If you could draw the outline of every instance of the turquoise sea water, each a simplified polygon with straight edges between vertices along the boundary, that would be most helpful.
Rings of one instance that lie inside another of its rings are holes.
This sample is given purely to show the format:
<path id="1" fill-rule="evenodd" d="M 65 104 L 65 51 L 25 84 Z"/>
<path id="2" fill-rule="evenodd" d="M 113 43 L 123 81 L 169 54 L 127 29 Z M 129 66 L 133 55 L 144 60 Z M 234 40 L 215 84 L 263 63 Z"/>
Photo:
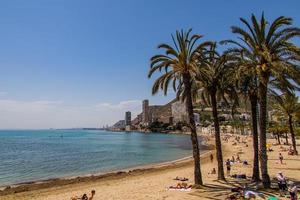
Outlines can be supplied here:
<path id="1" fill-rule="evenodd" d="M 173 160 L 191 155 L 191 150 L 190 137 L 185 135 L 161 134 L 157 133 L 153 134 L 113 132 L 81 130 L 0 130 L 0 186 L 9 185 L 23 182 L 41 180 L 52 178 L 75 176 L 92 173 L 99 173 L 154 163 Z"/>

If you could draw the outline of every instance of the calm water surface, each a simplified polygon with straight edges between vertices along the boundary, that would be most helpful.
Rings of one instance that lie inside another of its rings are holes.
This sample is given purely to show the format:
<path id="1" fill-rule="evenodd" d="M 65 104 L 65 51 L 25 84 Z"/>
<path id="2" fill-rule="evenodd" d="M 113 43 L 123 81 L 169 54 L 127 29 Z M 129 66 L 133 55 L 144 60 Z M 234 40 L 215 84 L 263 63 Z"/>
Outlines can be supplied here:
<path id="1" fill-rule="evenodd" d="M 126 133 L 99 131 L 77 130 L 0 130 L 0 186 L 13 184 L 23 182 L 53 178 L 79 175 L 91 173 L 99 173 L 104 172 L 153 163 L 178 159 L 186 156 L 191 155 L 190 137 L 185 135 L 150 134 L 136 133 Z"/>

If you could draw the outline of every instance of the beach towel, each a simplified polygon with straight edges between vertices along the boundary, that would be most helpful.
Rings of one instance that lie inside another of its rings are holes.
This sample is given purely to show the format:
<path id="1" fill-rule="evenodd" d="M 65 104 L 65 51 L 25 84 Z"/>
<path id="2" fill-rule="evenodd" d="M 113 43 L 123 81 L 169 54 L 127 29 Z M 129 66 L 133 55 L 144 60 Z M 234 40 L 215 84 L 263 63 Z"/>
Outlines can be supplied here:
<path id="1" fill-rule="evenodd" d="M 245 192 L 245 197 L 248 198 L 254 196 L 254 197 L 263 195 L 260 193 L 249 190 L 248 190 L 246 191 Z"/>
<path id="2" fill-rule="evenodd" d="M 280 200 L 276 197 L 271 196 L 269 197 L 268 198 L 267 200 Z"/>

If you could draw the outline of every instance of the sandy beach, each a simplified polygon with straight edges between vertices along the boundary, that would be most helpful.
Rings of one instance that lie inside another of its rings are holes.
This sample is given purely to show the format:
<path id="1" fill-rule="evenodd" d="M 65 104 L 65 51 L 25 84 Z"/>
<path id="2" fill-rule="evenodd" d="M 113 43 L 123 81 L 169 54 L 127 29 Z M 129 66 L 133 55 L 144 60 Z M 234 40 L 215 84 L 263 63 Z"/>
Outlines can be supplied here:
<path id="1" fill-rule="evenodd" d="M 69 200 L 73 196 L 79 196 L 85 193 L 90 193 L 91 189 L 97 191 L 94 199 L 98 200 L 105 199 L 130 199 L 134 200 L 145 199 L 161 200 L 204 199 L 225 199 L 227 195 L 231 193 L 230 188 L 237 186 L 241 186 L 245 183 L 251 181 L 242 181 L 227 177 L 227 182 L 223 183 L 216 180 L 216 175 L 208 174 L 214 166 L 217 170 L 216 161 L 211 162 L 209 158 L 211 151 L 202 155 L 202 173 L 205 186 L 199 189 L 194 188 L 190 191 L 173 191 L 167 190 L 167 186 L 174 186 L 179 182 L 173 179 L 178 176 L 189 178 L 188 184 L 193 184 L 193 164 L 190 159 L 146 168 L 142 170 L 135 170 L 128 173 L 119 173 L 99 178 L 90 178 L 73 181 L 66 184 L 55 184 L 55 181 L 46 187 L 48 188 L 39 189 L 38 187 L 31 191 L 20 192 L 14 193 L 12 189 L 6 191 L 8 194 L 1 193 L 0 200 L 10 200 L 14 199 L 19 200 Z M 269 171 L 272 180 L 280 170 L 288 179 L 299 183 L 300 177 L 300 156 L 289 156 L 286 151 L 282 152 L 284 159 L 283 165 L 278 163 L 278 155 L 280 151 L 280 146 L 272 146 L 274 151 L 268 153 L 269 159 Z M 246 160 L 250 163 L 247 167 L 240 163 L 234 164 L 230 174 L 239 173 L 244 173 L 248 176 L 251 176 L 252 168 L 252 139 L 248 136 L 247 141 L 248 146 L 242 143 L 238 143 L 237 145 L 233 145 L 234 142 L 232 138 L 227 143 L 223 143 L 224 160 L 233 156 L 240 155 L 241 160 Z M 265 198 L 271 194 L 278 195 L 278 191 L 275 189 L 267 191 L 261 191 L 261 198 Z M 247 186 L 253 190 L 257 187 L 250 184 Z M 273 139 L 267 142 L 276 144 Z M 273 181 L 274 186 L 276 186 L 276 181 Z M 209 141 L 212 143 L 213 139 Z"/>

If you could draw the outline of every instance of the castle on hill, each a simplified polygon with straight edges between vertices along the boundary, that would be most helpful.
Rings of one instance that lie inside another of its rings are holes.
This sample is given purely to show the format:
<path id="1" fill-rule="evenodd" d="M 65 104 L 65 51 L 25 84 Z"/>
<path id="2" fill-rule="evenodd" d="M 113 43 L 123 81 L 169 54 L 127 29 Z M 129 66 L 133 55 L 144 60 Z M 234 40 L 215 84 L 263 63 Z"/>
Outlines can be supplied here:
<path id="1" fill-rule="evenodd" d="M 131 112 L 127 111 L 125 114 L 125 119 L 119 121 L 112 126 L 111 129 L 118 130 L 127 130 L 138 129 L 142 126 L 145 127 L 149 125 L 154 122 L 159 122 L 171 125 L 181 122 L 187 122 L 187 115 L 185 103 L 175 99 L 168 103 L 164 105 L 150 105 L 148 99 L 142 101 L 142 112 L 136 116 L 132 121 L 131 118 Z M 199 123 L 199 113 L 194 113 L 196 123 Z"/>

